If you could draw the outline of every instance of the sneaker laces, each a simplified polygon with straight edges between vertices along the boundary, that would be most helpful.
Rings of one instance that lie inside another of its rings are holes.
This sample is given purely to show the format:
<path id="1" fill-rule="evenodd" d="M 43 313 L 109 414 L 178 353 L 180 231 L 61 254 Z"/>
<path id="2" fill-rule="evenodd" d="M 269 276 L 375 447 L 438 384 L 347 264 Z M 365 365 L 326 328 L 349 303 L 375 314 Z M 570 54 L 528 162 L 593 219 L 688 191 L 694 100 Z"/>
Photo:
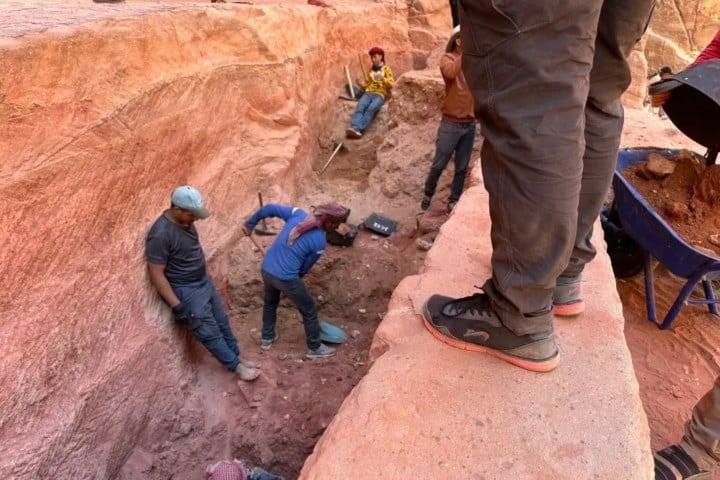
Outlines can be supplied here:
<path id="1" fill-rule="evenodd" d="M 461 298 L 450 302 L 443 308 L 444 312 L 452 316 L 460 316 L 467 313 L 474 317 L 494 317 L 488 296 L 484 293 L 478 293 L 470 296 Z"/>

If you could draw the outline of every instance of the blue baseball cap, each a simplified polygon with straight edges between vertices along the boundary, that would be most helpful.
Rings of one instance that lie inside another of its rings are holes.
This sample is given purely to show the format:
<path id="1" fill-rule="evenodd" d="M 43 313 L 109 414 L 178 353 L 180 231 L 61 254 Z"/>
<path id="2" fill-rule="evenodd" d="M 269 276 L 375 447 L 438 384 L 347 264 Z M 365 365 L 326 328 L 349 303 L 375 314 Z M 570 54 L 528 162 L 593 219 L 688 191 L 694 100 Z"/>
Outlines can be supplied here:
<path id="1" fill-rule="evenodd" d="M 173 193 L 171 197 L 171 203 L 175 206 L 191 212 L 199 218 L 204 219 L 209 217 L 210 213 L 204 205 L 203 198 L 199 191 L 191 186 L 179 186 Z"/>

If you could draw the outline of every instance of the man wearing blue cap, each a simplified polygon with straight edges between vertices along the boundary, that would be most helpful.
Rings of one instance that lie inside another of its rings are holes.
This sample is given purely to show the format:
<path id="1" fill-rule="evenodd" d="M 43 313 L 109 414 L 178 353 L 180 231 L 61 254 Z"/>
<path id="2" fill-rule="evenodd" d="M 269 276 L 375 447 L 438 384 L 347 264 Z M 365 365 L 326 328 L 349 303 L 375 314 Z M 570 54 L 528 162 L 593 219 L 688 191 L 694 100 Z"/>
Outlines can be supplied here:
<path id="1" fill-rule="evenodd" d="M 190 331 L 198 341 L 229 370 L 237 373 L 242 381 L 253 381 L 259 376 L 257 365 L 250 361 L 241 359 L 236 338 L 231 329 L 228 318 L 219 295 L 207 273 L 204 254 L 194 224 L 195 220 L 208 218 L 210 213 L 205 206 L 200 192 L 191 186 L 180 186 L 171 195 L 171 205 L 153 224 L 146 238 L 146 254 L 151 282 L 164 300 L 172 309 L 174 321 Z"/>

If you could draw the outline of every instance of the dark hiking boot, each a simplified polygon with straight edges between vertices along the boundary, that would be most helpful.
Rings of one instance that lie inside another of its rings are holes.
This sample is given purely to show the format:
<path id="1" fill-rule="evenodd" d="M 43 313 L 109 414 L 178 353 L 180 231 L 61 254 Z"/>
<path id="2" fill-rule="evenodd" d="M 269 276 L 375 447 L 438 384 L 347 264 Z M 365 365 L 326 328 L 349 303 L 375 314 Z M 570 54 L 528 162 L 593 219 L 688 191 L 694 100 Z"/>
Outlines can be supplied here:
<path id="1" fill-rule="evenodd" d="M 307 358 L 325 358 L 333 356 L 336 354 L 336 350 L 334 348 L 326 346 L 325 344 L 320 344 L 320 346 L 314 350 L 308 349 L 306 355 Z"/>
<path id="2" fill-rule="evenodd" d="M 425 195 L 422 200 L 420 206 L 421 210 L 426 211 L 430 207 L 431 201 L 431 197 L 427 195 Z"/>
<path id="3" fill-rule="evenodd" d="M 712 472 L 701 470 L 692 458 L 678 445 L 672 445 L 654 454 L 655 476 L 655 480 L 710 480 Z"/>
<path id="4" fill-rule="evenodd" d="M 524 369 L 539 372 L 546 372 L 554 369 L 559 364 L 559 352 L 555 342 L 553 333 L 517 336 L 502 324 L 491 308 L 488 296 L 484 293 L 458 299 L 435 294 L 427 300 L 423 308 L 425 327 L 440 341 L 456 348 L 489 354 Z"/>
<path id="5" fill-rule="evenodd" d="M 559 277 L 556 282 L 556 286 L 553 292 L 553 313 L 557 316 L 573 316 L 578 315 L 585 310 L 585 304 L 581 296 L 581 287 L 582 277 L 579 275 L 575 277 Z"/>

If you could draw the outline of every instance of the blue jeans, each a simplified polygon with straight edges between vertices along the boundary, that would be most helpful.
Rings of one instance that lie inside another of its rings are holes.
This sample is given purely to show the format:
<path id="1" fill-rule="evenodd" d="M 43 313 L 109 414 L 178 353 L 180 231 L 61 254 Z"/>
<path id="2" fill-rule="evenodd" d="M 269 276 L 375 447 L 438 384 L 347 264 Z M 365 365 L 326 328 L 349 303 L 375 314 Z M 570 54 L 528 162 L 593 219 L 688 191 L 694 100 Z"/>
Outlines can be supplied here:
<path id="1" fill-rule="evenodd" d="M 210 278 L 206 276 L 204 280 L 191 284 L 180 286 L 173 286 L 174 293 L 183 303 L 188 305 L 195 318 L 191 324 L 187 326 L 194 338 L 201 342 L 212 355 L 230 371 L 235 371 L 239 362 L 239 350 L 236 338 L 230 328 L 229 321 L 221 300 Z"/>
<path id="2" fill-rule="evenodd" d="M 384 103 L 384 97 L 375 93 L 365 93 L 360 97 L 356 109 L 351 118 L 351 128 L 363 132 L 366 130 L 376 114 L 380 109 Z"/>
<path id="3" fill-rule="evenodd" d="M 450 192 L 449 202 L 457 202 L 461 196 L 474 142 L 476 129 L 475 122 L 457 123 L 443 118 L 438 129 L 435 157 L 426 180 L 424 190 L 426 196 L 430 197 L 434 195 L 438 181 L 454 152 L 454 160 L 455 170 Z"/>
<path id="4" fill-rule="evenodd" d="M 286 281 L 278 278 L 262 270 L 262 276 L 264 284 L 264 298 L 262 339 L 269 340 L 274 338 L 277 319 L 277 309 L 282 292 L 295 304 L 302 316 L 308 348 L 315 351 L 320 345 L 320 326 L 315 302 L 304 283 L 301 279 Z"/>

